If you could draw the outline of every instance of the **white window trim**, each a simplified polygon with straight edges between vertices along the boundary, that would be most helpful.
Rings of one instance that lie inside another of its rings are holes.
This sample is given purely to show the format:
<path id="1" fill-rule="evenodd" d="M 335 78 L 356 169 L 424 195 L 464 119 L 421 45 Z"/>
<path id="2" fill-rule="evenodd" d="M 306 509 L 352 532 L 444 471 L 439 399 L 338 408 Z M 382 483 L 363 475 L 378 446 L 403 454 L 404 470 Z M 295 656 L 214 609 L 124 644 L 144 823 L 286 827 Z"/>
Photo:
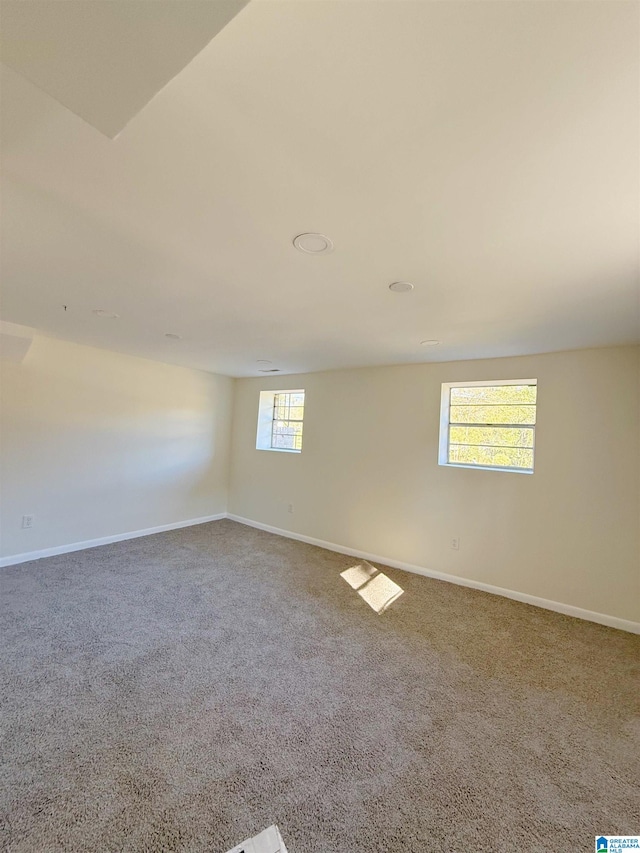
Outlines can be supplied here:
<path id="1" fill-rule="evenodd" d="M 489 380 L 443 383 L 441 393 L 440 429 L 439 438 L 439 453 L 438 464 L 447 467 L 524 474 L 533 474 L 535 470 L 509 467 L 491 466 L 449 462 L 449 430 L 450 392 L 451 388 L 517 385 L 537 385 L 537 379 L 510 379 L 508 380 Z M 535 466 L 535 451 L 536 423 L 533 430 L 533 442 L 534 464 Z"/>
<path id="2" fill-rule="evenodd" d="M 274 402 L 276 395 L 284 393 L 290 394 L 299 393 L 305 394 L 304 389 L 279 389 L 271 391 L 261 391 L 259 397 L 258 420 L 257 426 L 256 447 L 257 450 L 265 450 L 278 453 L 299 454 L 303 451 L 301 449 L 277 448 L 271 446 L 272 438 Z"/>

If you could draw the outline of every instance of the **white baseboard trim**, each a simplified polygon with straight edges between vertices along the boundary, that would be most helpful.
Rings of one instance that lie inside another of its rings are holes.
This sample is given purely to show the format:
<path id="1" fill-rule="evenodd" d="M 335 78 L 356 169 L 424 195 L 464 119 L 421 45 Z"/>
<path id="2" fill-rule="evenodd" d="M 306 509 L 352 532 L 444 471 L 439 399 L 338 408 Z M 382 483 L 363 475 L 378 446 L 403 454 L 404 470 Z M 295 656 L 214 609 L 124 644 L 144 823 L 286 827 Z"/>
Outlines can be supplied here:
<path id="1" fill-rule="evenodd" d="M 296 533 L 232 514 L 227 513 L 227 518 L 239 523 L 281 536 L 310 544 L 325 549 L 439 580 L 501 596 L 573 617 L 593 622 L 635 634 L 640 634 L 640 623 L 580 608 L 570 605 L 511 590 L 433 570 L 341 545 Z"/>
<path id="2" fill-rule="evenodd" d="M 230 513 L 222 513 L 109 536 L 0 558 L 0 568 L 19 564 L 48 557 L 101 546 L 112 543 L 151 535 L 162 532 L 202 524 L 227 518 L 233 521 L 277 535 L 303 542 L 332 551 L 439 580 L 501 596 L 577 618 L 640 635 L 640 623 L 550 600 L 437 571 L 379 555 L 282 529 Z"/>
<path id="3" fill-rule="evenodd" d="M 0 568 L 62 554 L 96 547 L 121 541 L 152 535 L 158 533 L 219 520 L 227 517 L 227 513 L 223 512 L 217 514 L 163 525 L 145 529 L 93 539 L 45 549 L 8 556 L 0 559 Z"/>

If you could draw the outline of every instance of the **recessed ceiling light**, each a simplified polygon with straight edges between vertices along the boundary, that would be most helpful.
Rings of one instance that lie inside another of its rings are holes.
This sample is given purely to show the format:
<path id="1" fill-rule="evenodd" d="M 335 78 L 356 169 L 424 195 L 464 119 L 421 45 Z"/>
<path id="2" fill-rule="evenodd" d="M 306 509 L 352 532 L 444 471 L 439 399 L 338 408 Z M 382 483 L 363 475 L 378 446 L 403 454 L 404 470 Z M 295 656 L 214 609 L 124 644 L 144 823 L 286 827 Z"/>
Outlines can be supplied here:
<path id="1" fill-rule="evenodd" d="M 278 369 L 260 369 L 259 372 L 266 373 L 271 373 L 280 372 L 280 370 Z"/>
<path id="2" fill-rule="evenodd" d="M 272 362 L 268 360 L 262 359 L 256 361 L 256 363 L 263 366 L 272 364 Z"/>
<path id="3" fill-rule="evenodd" d="M 178 334 L 174 333 L 165 333 L 165 337 L 172 340 L 180 340 L 182 336 Z"/>
<path id="4" fill-rule="evenodd" d="M 304 253 L 313 254 L 330 253 L 333 249 L 333 242 L 323 234 L 310 232 L 301 234 L 295 237 L 293 241 L 294 247 Z"/>
<path id="5" fill-rule="evenodd" d="M 403 293 L 412 291 L 414 289 L 414 285 L 407 281 L 397 281 L 390 284 L 389 288 L 392 292 L 399 293 Z"/>
<path id="6" fill-rule="evenodd" d="M 429 347 L 439 345 L 441 341 L 435 340 L 424 340 L 419 343 L 423 346 Z"/>
<path id="7" fill-rule="evenodd" d="M 114 319 L 119 318 L 120 315 L 103 309 L 93 309 L 93 313 L 97 316 L 103 318 Z"/>

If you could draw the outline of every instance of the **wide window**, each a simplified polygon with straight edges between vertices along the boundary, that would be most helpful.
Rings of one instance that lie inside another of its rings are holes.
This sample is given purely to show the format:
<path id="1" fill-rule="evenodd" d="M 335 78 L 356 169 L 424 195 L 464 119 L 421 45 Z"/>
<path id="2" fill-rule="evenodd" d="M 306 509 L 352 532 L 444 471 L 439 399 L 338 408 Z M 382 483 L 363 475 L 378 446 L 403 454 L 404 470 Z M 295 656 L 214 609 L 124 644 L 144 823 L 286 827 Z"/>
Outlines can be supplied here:
<path id="1" fill-rule="evenodd" d="M 300 452 L 302 447 L 304 404 L 305 390 L 287 390 L 285 391 L 264 391 L 260 393 L 257 438 L 256 449 L 271 450 L 290 452 Z"/>
<path id="2" fill-rule="evenodd" d="M 536 379 L 522 380 L 446 383 L 442 386 L 439 464 L 462 467 L 469 467 L 527 473 L 533 473 L 534 467 L 537 385 Z"/>

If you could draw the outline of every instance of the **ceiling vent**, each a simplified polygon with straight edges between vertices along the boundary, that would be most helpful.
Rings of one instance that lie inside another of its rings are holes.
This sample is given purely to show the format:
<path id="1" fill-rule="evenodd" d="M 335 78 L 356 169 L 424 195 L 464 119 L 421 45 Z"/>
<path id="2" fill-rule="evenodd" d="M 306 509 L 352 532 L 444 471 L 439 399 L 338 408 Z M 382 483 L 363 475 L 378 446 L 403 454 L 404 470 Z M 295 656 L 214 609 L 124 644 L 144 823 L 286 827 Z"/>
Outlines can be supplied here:
<path id="1" fill-rule="evenodd" d="M 294 238 L 293 243 L 294 247 L 303 253 L 315 255 L 329 253 L 333 250 L 333 242 L 326 236 L 319 233 L 309 232 L 298 235 Z"/>

